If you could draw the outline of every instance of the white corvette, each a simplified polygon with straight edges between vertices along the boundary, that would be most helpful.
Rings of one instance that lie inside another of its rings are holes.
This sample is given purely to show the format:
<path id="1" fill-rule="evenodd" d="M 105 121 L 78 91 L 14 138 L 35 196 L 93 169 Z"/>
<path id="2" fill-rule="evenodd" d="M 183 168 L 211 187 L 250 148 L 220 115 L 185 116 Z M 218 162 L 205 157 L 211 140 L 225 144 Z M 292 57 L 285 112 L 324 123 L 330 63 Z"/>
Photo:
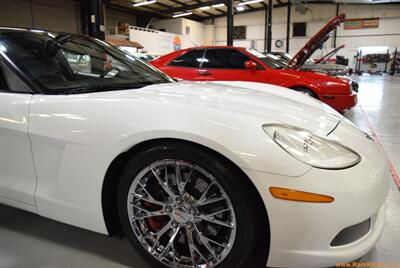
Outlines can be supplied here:
<path id="1" fill-rule="evenodd" d="M 176 82 L 149 66 L 100 41 L 77 35 L 51 33 L 34 30 L 0 28 L 0 202 L 62 222 L 111 236 L 122 232 L 148 263 L 154 267 L 310 267 L 331 266 L 338 262 L 351 261 L 367 253 L 374 245 L 384 226 L 384 203 L 388 189 L 388 175 L 385 158 L 372 139 L 326 105 L 301 94 L 270 85 L 240 82 L 191 83 Z"/>

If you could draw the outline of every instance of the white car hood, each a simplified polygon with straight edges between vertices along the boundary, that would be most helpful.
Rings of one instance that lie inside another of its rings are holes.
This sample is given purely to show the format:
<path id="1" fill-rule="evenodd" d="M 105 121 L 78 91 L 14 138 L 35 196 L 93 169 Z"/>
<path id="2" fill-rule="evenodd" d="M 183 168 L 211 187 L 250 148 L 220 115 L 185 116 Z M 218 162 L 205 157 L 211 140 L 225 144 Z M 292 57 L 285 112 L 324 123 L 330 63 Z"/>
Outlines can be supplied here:
<path id="1" fill-rule="evenodd" d="M 149 86 L 141 89 L 121 92 L 117 97 L 128 98 L 137 98 L 141 96 L 151 97 L 163 101 L 169 101 L 173 105 L 198 105 L 207 106 L 211 109 L 232 113 L 232 116 L 245 115 L 258 118 L 263 124 L 272 123 L 280 123 L 300 127 L 322 135 L 327 135 L 337 126 L 340 121 L 341 115 L 325 104 L 310 97 L 286 88 L 261 83 L 241 82 L 189 82 L 184 81 L 180 82 Z"/>

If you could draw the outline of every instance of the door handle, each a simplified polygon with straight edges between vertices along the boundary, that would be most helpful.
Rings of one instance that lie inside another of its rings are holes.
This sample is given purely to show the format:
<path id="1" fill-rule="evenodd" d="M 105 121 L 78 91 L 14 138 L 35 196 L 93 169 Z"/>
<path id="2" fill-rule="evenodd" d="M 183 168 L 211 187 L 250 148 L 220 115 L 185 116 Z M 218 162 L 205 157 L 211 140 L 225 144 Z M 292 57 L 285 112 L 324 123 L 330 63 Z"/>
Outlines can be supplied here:
<path id="1" fill-rule="evenodd" d="M 207 70 L 200 70 L 198 71 L 199 75 L 206 76 L 208 76 L 213 75 Z"/>

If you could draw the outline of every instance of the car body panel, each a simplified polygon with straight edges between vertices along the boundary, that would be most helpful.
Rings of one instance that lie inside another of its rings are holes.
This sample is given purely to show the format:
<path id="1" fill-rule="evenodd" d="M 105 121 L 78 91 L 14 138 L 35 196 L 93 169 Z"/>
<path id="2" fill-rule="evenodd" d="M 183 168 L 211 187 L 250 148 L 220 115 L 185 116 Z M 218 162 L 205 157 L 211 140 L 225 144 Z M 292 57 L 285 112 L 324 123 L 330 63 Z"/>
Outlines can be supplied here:
<path id="1" fill-rule="evenodd" d="M 35 206 L 34 192 L 36 185 L 36 179 L 29 138 L 28 135 L 28 126 L 29 108 L 32 95 L 28 94 L 15 94 L 4 92 L 0 92 L 0 171 L 0 198 L 5 198 L 16 201 L 19 201 L 27 205 Z"/>
<path id="2" fill-rule="evenodd" d="M 238 47 L 220 46 L 214 46 L 210 47 L 198 47 L 179 51 L 168 54 L 150 62 L 153 65 L 160 70 L 175 78 L 196 81 L 248 81 L 273 84 L 288 88 L 306 88 L 314 92 L 319 99 L 339 111 L 351 108 L 356 104 L 356 99 L 353 94 L 349 82 L 344 79 L 327 75 L 322 73 L 292 69 L 271 69 L 264 63 L 243 48 Z M 262 67 L 256 70 L 239 69 L 228 69 L 198 68 L 191 68 L 170 66 L 169 62 L 189 51 L 199 49 L 235 49 L 246 55 L 249 59 L 255 62 Z M 328 102 L 324 97 L 324 94 L 329 94 L 333 96 Z M 336 99 L 336 95 L 342 96 L 347 95 L 346 100 L 342 103 L 342 97 Z M 200 75 L 206 71 L 207 75 Z"/>
<path id="3" fill-rule="evenodd" d="M 246 89 L 227 85 L 181 82 L 173 85 L 150 86 L 142 89 L 67 96 L 34 96 L 31 106 L 30 123 L 30 135 L 35 163 L 37 167 L 38 184 L 36 194 L 39 213 L 43 216 L 106 234 L 104 222 L 99 220 L 102 214 L 101 199 L 102 180 L 105 176 L 108 167 L 119 154 L 144 141 L 161 138 L 173 138 L 189 141 L 206 146 L 224 155 L 240 167 L 291 176 L 300 176 L 309 170 L 308 166 L 290 157 L 267 137 L 260 126 L 265 123 L 280 122 L 273 118 L 281 114 L 282 121 L 291 121 L 293 125 L 306 126 L 314 131 L 327 134 L 339 123 L 339 116 L 328 114 L 323 110 L 331 111 L 329 107 L 294 92 L 298 100 L 304 100 L 304 105 L 300 106 L 286 97 L 276 96 L 268 92 L 268 86 L 264 84 L 258 85 L 264 89 Z M 309 118 L 298 118 L 298 114 L 315 114 Z M 267 101 L 280 105 L 264 107 Z M 267 156 L 271 154 L 277 155 L 273 159 Z M 102 113 L 98 113 L 98 107 L 102 107 Z M 242 139 L 251 135 L 253 139 Z M 319 120 L 314 120 L 317 113 Z"/>

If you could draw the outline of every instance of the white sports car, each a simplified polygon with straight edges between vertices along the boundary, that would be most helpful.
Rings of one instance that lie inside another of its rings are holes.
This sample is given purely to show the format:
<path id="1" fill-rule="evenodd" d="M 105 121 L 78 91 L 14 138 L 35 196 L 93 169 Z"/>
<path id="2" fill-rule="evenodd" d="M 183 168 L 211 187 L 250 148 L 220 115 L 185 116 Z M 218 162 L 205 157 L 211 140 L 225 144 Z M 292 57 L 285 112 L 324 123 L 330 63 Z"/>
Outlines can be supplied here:
<path id="1" fill-rule="evenodd" d="M 271 85 L 242 82 L 176 82 L 157 70 L 101 41 L 78 35 L 53 33 L 35 30 L 0 28 L 0 203 L 36 213 L 45 217 L 107 235 L 123 233 L 151 266 L 172 267 L 319 267 L 356 259 L 368 252 L 374 245 L 383 229 L 385 212 L 384 203 L 388 189 L 388 175 L 385 158 L 372 139 L 326 105 L 309 97 Z"/>

